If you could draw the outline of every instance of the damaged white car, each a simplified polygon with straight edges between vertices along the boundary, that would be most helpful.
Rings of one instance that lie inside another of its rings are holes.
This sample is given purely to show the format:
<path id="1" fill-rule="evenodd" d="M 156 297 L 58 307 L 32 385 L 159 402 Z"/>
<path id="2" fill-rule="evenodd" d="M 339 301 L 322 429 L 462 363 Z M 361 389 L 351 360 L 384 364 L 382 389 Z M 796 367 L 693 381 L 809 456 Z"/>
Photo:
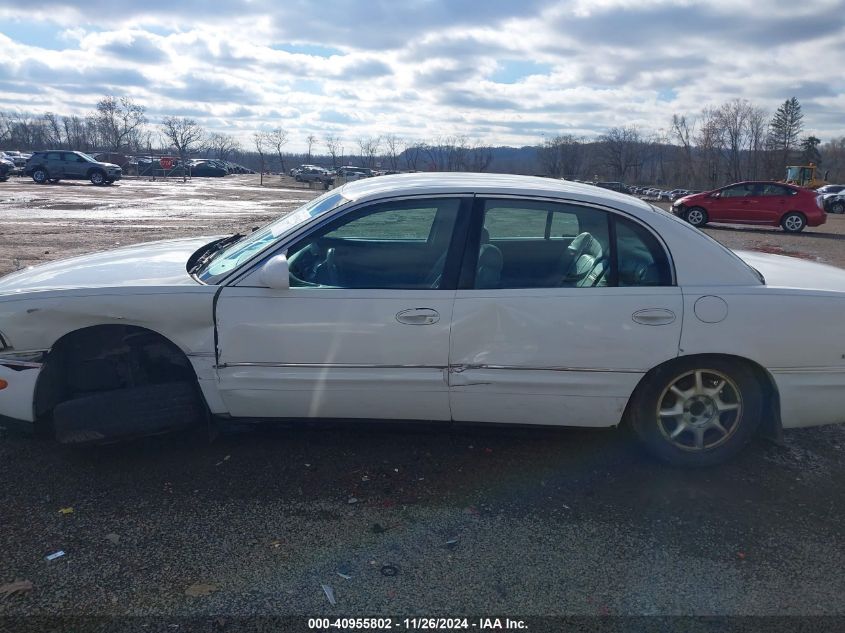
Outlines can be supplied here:
<path id="1" fill-rule="evenodd" d="M 845 346 L 837 344 L 845 305 L 845 271 L 786 257 L 732 252 L 675 217 L 632 197 L 584 185 L 532 177 L 462 174 L 409 174 L 356 181 L 334 190 L 249 235 L 156 242 L 60 261 L 13 273 L 0 281 L 0 417 L 73 443 L 106 441 L 230 419 L 356 418 L 603 427 L 630 424 L 651 452 L 664 460 L 683 465 L 712 465 L 734 454 L 757 433 L 777 434 L 781 428 L 835 423 L 845 419 Z"/>

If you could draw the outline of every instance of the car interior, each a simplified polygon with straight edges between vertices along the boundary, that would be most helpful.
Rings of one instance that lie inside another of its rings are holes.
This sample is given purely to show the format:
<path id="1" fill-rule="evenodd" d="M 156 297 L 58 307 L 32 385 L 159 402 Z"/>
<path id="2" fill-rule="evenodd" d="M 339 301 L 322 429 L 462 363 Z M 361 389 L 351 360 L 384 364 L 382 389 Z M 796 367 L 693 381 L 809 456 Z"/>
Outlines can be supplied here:
<path id="1" fill-rule="evenodd" d="M 437 201 L 427 208 L 412 205 L 396 206 L 350 218 L 310 236 L 288 250 L 292 287 L 417 289 L 436 289 L 440 286 L 459 205 L 457 200 Z M 604 212 L 585 208 L 558 218 L 555 212 L 542 208 L 542 215 L 530 214 L 526 223 L 511 209 L 490 207 L 479 237 L 474 282 L 475 289 L 604 287 L 610 284 L 611 254 L 608 217 Z M 619 262 L 616 284 L 624 286 L 669 284 L 668 264 L 663 248 L 640 226 L 619 218 L 616 222 L 616 246 Z M 557 235 L 551 231 L 562 227 Z"/>

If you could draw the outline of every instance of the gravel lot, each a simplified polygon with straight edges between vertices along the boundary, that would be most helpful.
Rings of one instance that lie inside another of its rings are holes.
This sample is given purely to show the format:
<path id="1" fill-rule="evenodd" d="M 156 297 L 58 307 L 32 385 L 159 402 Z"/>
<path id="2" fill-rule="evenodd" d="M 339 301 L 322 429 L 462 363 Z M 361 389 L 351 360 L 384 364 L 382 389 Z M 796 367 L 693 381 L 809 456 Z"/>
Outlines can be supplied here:
<path id="1" fill-rule="evenodd" d="M 644 456 L 624 431 L 599 431 L 407 427 L 386 423 L 297 428 L 263 427 L 233 430 L 209 444 L 191 436 L 164 437 L 93 449 L 72 450 L 8 432 L 0 437 L 0 584 L 26 579 L 33 582 L 32 591 L 0 599 L 0 616 L 45 615 L 422 615 L 625 615 L 629 614 L 770 615 L 845 615 L 844 539 L 845 425 L 787 432 L 783 446 L 760 441 L 727 466 L 690 473 L 659 465 Z M 256 226 L 315 195 L 286 178 L 261 189 L 255 176 L 185 182 L 128 181 L 103 189 L 80 183 L 37 186 L 24 179 L 0 183 L 0 271 L 115 245 L 184 235 L 228 233 Z M 805 257 L 845 267 L 845 216 L 831 216 L 827 225 L 794 236 L 772 229 L 713 227 L 706 231 L 731 248 L 749 248 Z M 338 604 L 330 605 L 320 584 L 332 586 Z M 59 549 L 66 554 L 48 563 L 44 557 Z"/>

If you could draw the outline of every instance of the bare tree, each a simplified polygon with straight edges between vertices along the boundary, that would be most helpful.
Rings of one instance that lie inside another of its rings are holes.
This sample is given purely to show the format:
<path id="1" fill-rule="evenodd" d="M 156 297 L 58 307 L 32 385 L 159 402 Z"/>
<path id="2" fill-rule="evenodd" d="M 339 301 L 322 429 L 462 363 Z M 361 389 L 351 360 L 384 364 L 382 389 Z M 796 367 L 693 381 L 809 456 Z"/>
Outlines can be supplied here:
<path id="1" fill-rule="evenodd" d="M 572 134 L 556 136 L 543 142 L 538 152 L 538 156 L 542 168 L 545 174 L 556 178 L 573 177 L 577 175 L 582 153 L 582 142 Z"/>
<path id="2" fill-rule="evenodd" d="M 381 144 L 381 137 L 360 137 L 357 142 L 360 152 L 360 157 L 363 167 L 374 168 L 375 166 L 375 159 L 378 154 L 379 148 Z"/>
<path id="3" fill-rule="evenodd" d="M 240 148 L 240 142 L 233 136 L 228 134 L 218 133 L 213 133 L 208 136 L 206 141 L 207 149 L 213 156 L 221 160 L 228 160 L 229 155 Z"/>
<path id="4" fill-rule="evenodd" d="M 183 167 L 183 182 L 187 176 L 184 167 L 187 163 L 187 157 L 199 147 L 205 136 L 205 130 L 192 118 L 179 118 L 171 116 L 165 118 L 160 127 L 161 132 L 167 141 L 176 149 Z"/>
<path id="5" fill-rule="evenodd" d="M 281 173 L 283 176 L 286 170 L 282 149 L 288 143 L 288 132 L 283 128 L 279 127 L 274 129 L 265 135 L 266 144 L 276 151 Z M 309 155 L 311 150 L 309 145 Z"/>
<path id="6" fill-rule="evenodd" d="M 407 169 L 411 171 L 417 171 L 419 162 L 421 158 L 425 144 L 418 141 L 405 141 L 404 148 L 402 155 Z"/>
<path id="7" fill-rule="evenodd" d="M 387 156 L 391 170 L 395 171 L 399 169 L 399 155 L 401 152 L 400 148 L 401 141 L 395 134 L 391 133 L 384 136 L 384 141 L 387 147 Z"/>
<path id="8" fill-rule="evenodd" d="M 265 155 L 269 147 L 268 138 L 267 133 L 257 132 L 253 134 L 253 140 L 255 149 L 259 156 L 260 168 L 260 185 L 263 185 L 263 178 L 265 171 Z"/>
<path id="9" fill-rule="evenodd" d="M 113 96 L 104 96 L 96 105 L 96 118 L 101 137 L 107 149 L 116 152 L 125 147 L 138 145 L 138 134 L 147 121 L 145 114 L 145 107 L 136 103 L 128 97 L 117 98 Z"/>
<path id="10" fill-rule="evenodd" d="M 685 181 L 688 187 L 695 181 L 695 172 L 693 160 L 693 141 L 692 137 L 695 129 L 695 119 L 688 121 L 687 117 L 682 115 L 674 114 L 672 118 L 672 135 L 681 144 L 685 176 Z"/>
<path id="11" fill-rule="evenodd" d="M 332 160 L 332 167 L 336 170 L 338 167 L 338 158 L 342 150 L 341 146 L 342 140 L 337 135 L 329 134 L 324 138 L 324 143 Z"/>
<path id="12" fill-rule="evenodd" d="M 720 172 L 721 158 L 725 135 L 721 125 L 718 110 L 708 107 L 703 109 L 699 119 L 699 127 L 695 137 L 695 141 L 701 161 L 701 182 L 705 183 L 705 187 L 711 189 L 716 187 L 721 181 Z"/>
<path id="13" fill-rule="evenodd" d="M 312 160 L 312 153 L 313 147 L 317 141 L 317 137 L 313 134 L 309 134 L 306 139 L 307 149 L 307 155 L 306 162 L 310 163 Z"/>
<path id="14" fill-rule="evenodd" d="M 636 127 L 615 127 L 599 137 L 604 163 L 610 169 L 613 176 L 624 182 L 630 173 L 635 176 L 643 162 L 643 140 L 639 131 Z"/>

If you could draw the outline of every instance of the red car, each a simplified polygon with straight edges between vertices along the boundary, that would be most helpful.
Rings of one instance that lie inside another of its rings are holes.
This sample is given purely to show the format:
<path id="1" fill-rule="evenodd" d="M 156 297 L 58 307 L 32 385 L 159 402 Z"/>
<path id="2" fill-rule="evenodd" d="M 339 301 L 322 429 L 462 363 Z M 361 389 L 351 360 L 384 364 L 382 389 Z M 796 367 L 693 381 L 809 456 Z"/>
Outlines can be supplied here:
<path id="1" fill-rule="evenodd" d="M 738 182 L 716 190 L 683 197 L 673 203 L 671 211 L 693 225 L 699 227 L 711 222 L 781 226 L 785 231 L 795 233 L 802 231 L 807 226 L 818 226 L 826 222 L 826 214 L 824 210 L 822 197 L 812 190 L 773 181 Z"/>

